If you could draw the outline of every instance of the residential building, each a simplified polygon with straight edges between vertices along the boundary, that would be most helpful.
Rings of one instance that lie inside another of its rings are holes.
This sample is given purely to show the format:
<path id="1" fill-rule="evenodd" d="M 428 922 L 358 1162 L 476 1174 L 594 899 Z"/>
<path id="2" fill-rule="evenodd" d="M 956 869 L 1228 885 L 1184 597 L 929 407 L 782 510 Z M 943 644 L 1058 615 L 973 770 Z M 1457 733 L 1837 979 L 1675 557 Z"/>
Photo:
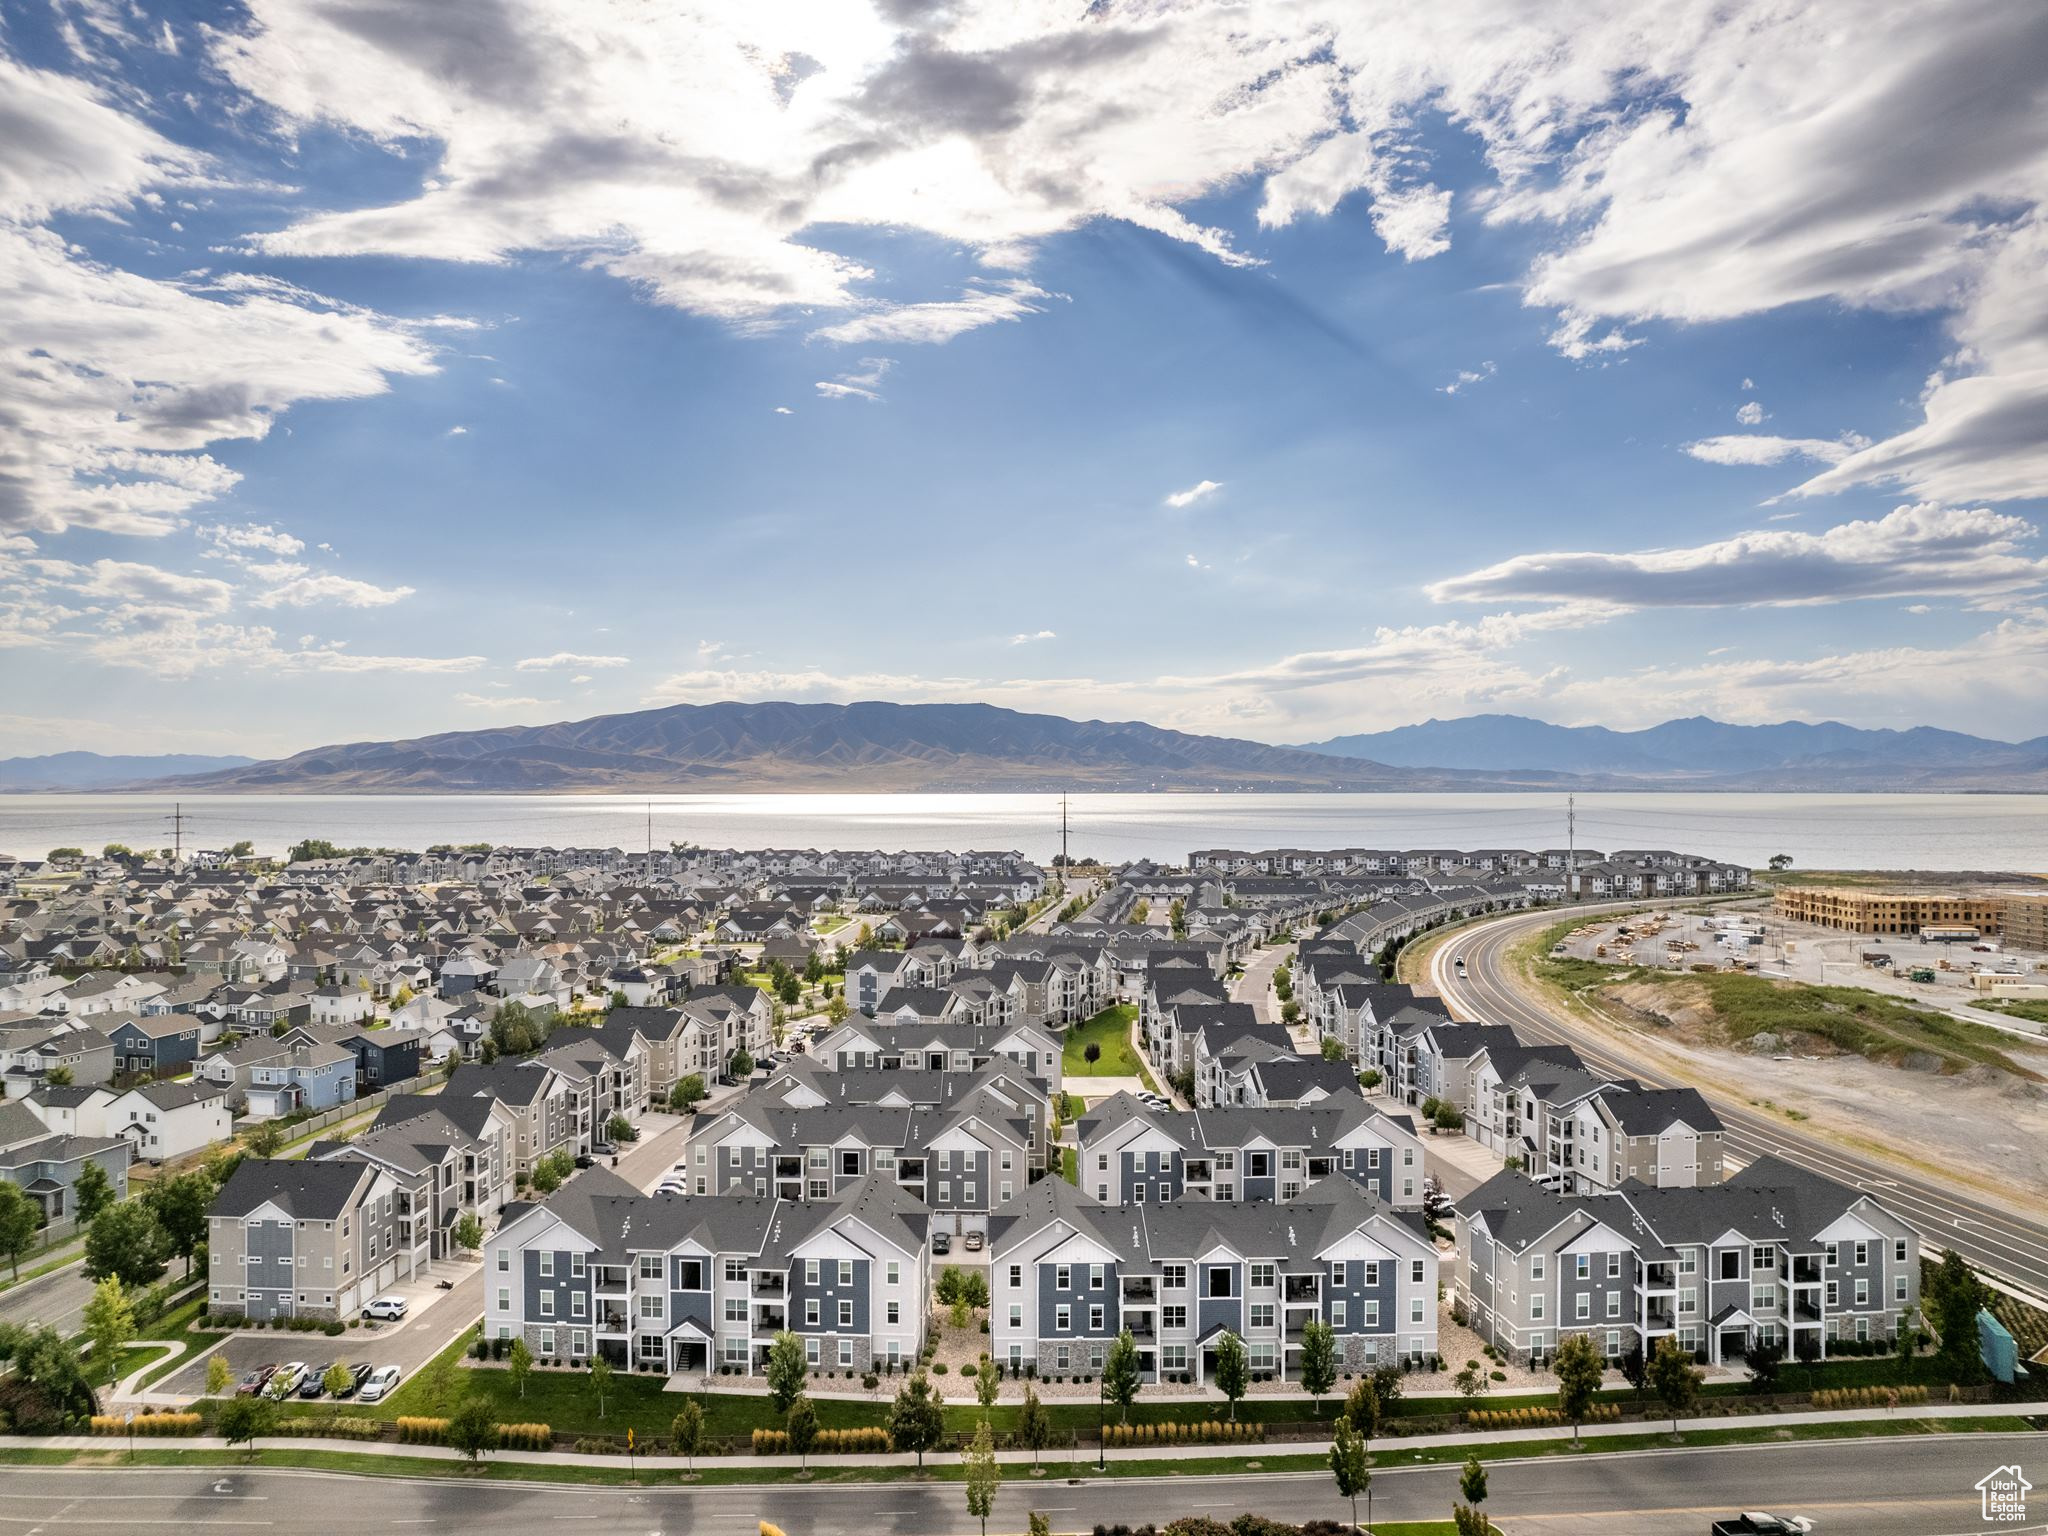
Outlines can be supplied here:
<path id="1" fill-rule="evenodd" d="M 266 1321 L 284 1317 L 350 1319 L 387 1287 L 415 1274 L 416 1246 L 405 1239 L 400 1185 L 390 1172 L 368 1160 L 291 1159 L 285 1160 L 243 1159 L 217 1194 L 208 1216 L 208 1311 Z"/>

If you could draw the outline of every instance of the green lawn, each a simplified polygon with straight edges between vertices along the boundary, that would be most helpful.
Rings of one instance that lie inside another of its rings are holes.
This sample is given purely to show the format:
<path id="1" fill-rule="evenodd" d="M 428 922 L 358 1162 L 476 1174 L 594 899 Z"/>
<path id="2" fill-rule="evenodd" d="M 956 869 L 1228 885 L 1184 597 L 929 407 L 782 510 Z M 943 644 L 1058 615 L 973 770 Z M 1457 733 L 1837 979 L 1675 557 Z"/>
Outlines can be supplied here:
<path id="1" fill-rule="evenodd" d="M 1078 1154 L 1076 1148 L 1060 1148 L 1061 1158 L 1061 1177 L 1071 1184 L 1078 1186 Z"/>
<path id="2" fill-rule="evenodd" d="M 2027 1021 L 2048 1025 L 2048 999 L 2011 998 L 2007 999 L 1979 1000 L 1972 1003 L 1974 1007 Z"/>
<path id="3" fill-rule="evenodd" d="M 1158 1087 L 1131 1043 L 1130 1027 L 1138 1012 L 1134 1005 L 1115 1005 L 1072 1027 L 1066 1033 L 1063 1050 L 1063 1070 L 1066 1076 L 1098 1076 L 1139 1077 L 1156 1092 Z M 1089 1045 L 1099 1046 L 1099 1058 L 1091 1063 L 1086 1054 Z"/>
<path id="4" fill-rule="evenodd" d="M 165 1359 L 147 1374 L 140 1385 L 146 1387 L 160 1380 L 225 1336 L 197 1326 L 203 1317 L 207 1297 L 202 1292 L 169 1312 L 148 1330 L 147 1337 L 150 1341 L 168 1341 L 182 1344 L 186 1347 L 179 1353 Z"/>

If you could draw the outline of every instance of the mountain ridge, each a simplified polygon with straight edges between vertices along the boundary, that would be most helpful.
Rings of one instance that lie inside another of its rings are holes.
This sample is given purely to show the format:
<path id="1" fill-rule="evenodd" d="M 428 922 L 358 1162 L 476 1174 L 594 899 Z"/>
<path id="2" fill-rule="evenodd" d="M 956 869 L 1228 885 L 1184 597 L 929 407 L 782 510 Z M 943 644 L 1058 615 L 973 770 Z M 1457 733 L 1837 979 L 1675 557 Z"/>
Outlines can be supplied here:
<path id="1" fill-rule="evenodd" d="M 17 792 L 54 791 L 121 787 L 134 782 L 173 776 L 222 771 L 253 764 L 258 760 L 240 755 L 171 754 L 109 755 L 85 751 L 70 751 L 51 754 L 0 759 L 0 791 Z"/>

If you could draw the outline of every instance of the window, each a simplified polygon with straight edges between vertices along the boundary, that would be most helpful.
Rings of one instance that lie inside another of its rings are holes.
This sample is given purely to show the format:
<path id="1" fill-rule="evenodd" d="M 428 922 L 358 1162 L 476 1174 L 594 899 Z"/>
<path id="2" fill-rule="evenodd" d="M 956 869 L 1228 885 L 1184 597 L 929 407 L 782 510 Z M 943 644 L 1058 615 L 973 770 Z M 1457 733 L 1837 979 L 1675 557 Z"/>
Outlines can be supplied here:
<path id="1" fill-rule="evenodd" d="M 854 1276 L 853 1261 L 842 1258 L 838 1263 L 838 1283 L 842 1286 L 852 1285 Z"/>
<path id="2" fill-rule="evenodd" d="M 1186 1265 L 1169 1263 L 1162 1266 L 1162 1287 L 1168 1289 L 1185 1289 L 1188 1283 L 1188 1271 Z"/>
<path id="3" fill-rule="evenodd" d="M 504 1311 L 510 1311 L 510 1293 L 509 1288 L 501 1287 L 497 1289 L 497 1310 Z"/>
<path id="4" fill-rule="evenodd" d="M 1022 1322 L 1022 1307 L 1018 1304 L 1012 1304 L 1009 1309 L 1009 1326 L 1013 1328 L 1021 1328 Z"/>
<path id="5" fill-rule="evenodd" d="M 1775 1268 L 1775 1249 L 1768 1245 L 1753 1245 L 1751 1252 L 1751 1267 L 1753 1271 L 1770 1270 Z"/>
<path id="6" fill-rule="evenodd" d="M 1691 1313 L 1697 1310 L 1697 1290 L 1689 1289 L 1681 1289 L 1678 1293 L 1678 1310 L 1682 1313 Z"/>
<path id="7" fill-rule="evenodd" d="M 1061 1304 L 1056 1307 L 1055 1325 L 1057 1330 L 1066 1331 L 1071 1328 L 1071 1306 L 1067 1304 Z"/>
<path id="8" fill-rule="evenodd" d="M 1586 1279 L 1590 1277 L 1590 1257 L 1585 1254 L 1574 1255 L 1574 1268 L 1575 1278 Z"/>
<path id="9" fill-rule="evenodd" d="M 1607 1254 L 1607 1277 L 1611 1279 L 1619 1278 L 1621 1273 L 1621 1255 L 1618 1251 Z"/>
<path id="10" fill-rule="evenodd" d="M 723 1277 L 728 1282 L 744 1282 L 747 1278 L 747 1270 L 744 1260 L 727 1258 L 723 1264 Z"/>
<path id="11" fill-rule="evenodd" d="M 1719 1278 L 1726 1280 L 1734 1280 L 1742 1278 L 1740 1269 L 1741 1255 L 1739 1250 L 1730 1249 L 1719 1252 Z"/>
<path id="12" fill-rule="evenodd" d="M 1424 1302 L 1419 1298 L 1410 1301 L 1410 1324 L 1420 1324 L 1423 1320 L 1423 1310 Z"/>
<path id="13" fill-rule="evenodd" d="M 1096 1264 L 1091 1266 L 1089 1289 L 1094 1290 L 1103 1290 L 1105 1282 L 1105 1275 L 1104 1266 Z"/>
<path id="14" fill-rule="evenodd" d="M 1825 1301 L 1828 1308 L 1833 1309 L 1839 1305 L 1839 1282 L 1835 1280 L 1827 1280 L 1825 1288 Z"/>
<path id="15" fill-rule="evenodd" d="M 1893 1289 L 1895 1301 L 1901 1303 L 1906 1302 L 1908 1285 L 1907 1277 L 1903 1274 L 1895 1275 Z"/>
<path id="16" fill-rule="evenodd" d="M 1363 1303 L 1363 1325 L 1367 1330 L 1377 1329 L 1379 1325 L 1379 1304 L 1377 1300 L 1368 1298 Z"/>
<path id="17" fill-rule="evenodd" d="M 554 1274 L 554 1252 L 544 1250 L 539 1253 L 538 1275 L 542 1278 L 552 1278 Z"/>
<path id="18" fill-rule="evenodd" d="M 838 1344 L 839 1366 L 844 1367 L 851 1367 L 853 1363 L 853 1345 L 851 1339 L 841 1339 Z"/>
<path id="19" fill-rule="evenodd" d="M 639 1277 L 644 1280 L 659 1280 L 662 1275 L 662 1260 L 660 1255 L 644 1254 L 639 1257 Z"/>
<path id="20" fill-rule="evenodd" d="M 1092 1332 L 1100 1332 L 1104 1326 L 1104 1308 L 1101 1304 L 1090 1305 L 1089 1318 L 1089 1327 Z"/>
<path id="21" fill-rule="evenodd" d="M 1368 1287 L 1377 1287 L 1380 1282 L 1380 1264 L 1376 1261 L 1369 1261 L 1364 1264 L 1364 1274 L 1363 1283 Z"/>
<path id="22" fill-rule="evenodd" d="M 660 1295 L 644 1295 L 639 1298 L 639 1315 L 643 1320 L 658 1321 L 664 1316 L 664 1302 Z"/>
<path id="23" fill-rule="evenodd" d="M 1254 1262 L 1250 1268 L 1250 1284 L 1252 1288 L 1269 1289 L 1275 1285 L 1275 1265 L 1269 1262 Z"/>
<path id="24" fill-rule="evenodd" d="M 1775 1286 L 1758 1286 L 1753 1293 L 1753 1307 L 1757 1310 L 1765 1310 L 1774 1309 L 1777 1304 L 1777 1296 Z"/>
<path id="25" fill-rule="evenodd" d="M 1008 1284 L 1013 1288 L 1020 1288 L 1023 1283 L 1023 1271 L 1021 1265 L 1010 1265 L 1008 1271 Z"/>
<path id="26" fill-rule="evenodd" d="M 1250 1307 L 1250 1325 L 1255 1328 L 1269 1328 L 1273 1326 L 1275 1309 L 1273 1303 L 1253 1303 Z"/>
<path id="27" fill-rule="evenodd" d="M 821 1340 L 814 1336 L 806 1338 L 805 1343 L 806 1363 L 810 1366 L 816 1368 L 821 1362 Z"/>
<path id="28" fill-rule="evenodd" d="M 545 1357 L 553 1357 L 556 1353 L 556 1333 L 554 1329 L 544 1328 L 539 1331 L 539 1350 L 541 1355 Z"/>
<path id="29" fill-rule="evenodd" d="M 555 1310 L 555 1294 L 552 1290 L 540 1292 L 539 1297 L 539 1315 L 543 1318 L 550 1318 L 554 1316 Z"/>
<path id="30" fill-rule="evenodd" d="M 951 1183 L 942 1181 L 937 1185 L 936 1202 L 941 1203 L 949 1203 L 951 1199 Z"/>
<path id="31" fill-rule="evenodd" d="M 1332 1301 L 1331 1312 L 1331 1323 L 1334 1328 L 1341 1329 L 1345 1326 L 1347 1306 L 1346 1301 L 1342 1298 Z"/>
<path id="32" fill-rule="evenodd" d="M 1166 1329 L 1178 1329 L 1185 1328 L 1187 1324 L 1187 1308 L 1183 1305 L 1168 1304 L 1162 1307 L 1162 1327 Z"/>
<path id="33" fill-rule="evenodd" d="M 1678 1263 L 1678 1273 L 1682 1275 L 1689 1275 L 1697 1273 L 1697 1255 L 1695 1250 L 1689 1248 L 1681 1251 Z"/>
<path id="34" fill-rule="evenodd" d="M 1531 1279 L 1539 1281 L 1544 1278 L 1545 1256 L 1540 1252 L 1533 1255 L 1531 1259 Z"/>
<path id="35" fill-rule="evenodd" d="M 1590 1295 L 1582 1292 L 1575 1297 L 1575 1316 L 1577 1320 L 1583 1321 L 1590 1318 Z"/>
<path id="36" fill-rule="evenodd" d="M 1855 1264 L 1860 1268 L 1869 1262 L 1868 1252 L 1869 1244 L 1864 1241 L 1858 1241 L 1855 1245 Z"/>
<path id="37" fill-rule="evenodd" d="M 1544 1317 L 1545 1297 L 1539 1293 L 1532 1293 L 1530 1308 L 1530 1315 L 1532 1319 L 1540 1320 Z"/>
<path id="38" fill-rule="evenodd" d="M 1869 1299 L 1869 1282 L 1867 1278 L 1859 1276 L 1856 1280 L 1855 1303 L 1858 1307 L 1867 1306 Z"/>
<path id="39" fill-rule="evenodd" d="M 1898 1263 L 1905 1263 L 1907 1259 L 1907 1241 L 1903 1237 L 1894 1240 L 1894 1261 Z"/>
<path id="40" fill-rule="evenodd" d="M 1606 1296 L 1606 1317 L 1611 1320 L 1619 1318 L 1621 1299 L 1619 1292 L 1608 1292 Z"/>
<path id="41" fill-rule="evenodd" d="M 1055 1370 L 1064 1371 L 1070 1369 L 1071 1355 L 1070 1346 L 1064 1343 L 1056 1345 L 1055 1358 Z"/>
<path id="42" fill-rule="evenodd" d="M 725 1322 L 743 1324 L 748 1321 L 748 1304 L 745 1297 L 731 1296 L 724 1299 L 723 1312 Z"/>
<path id="43" fill-rule="evenodd" d="M 497 1251 L 497 1268 L 500 1273 L 510 1272 L 510 1250 L 501 1246 Z"/>
<path id="44" fill-rule="evenodd" d="M 849 1299 L 841 1299 L 838 1303 L 838 1326 L 842 1329 L 850 1328 L 853 1323 L 853 1302 Z"/>
<path id="45" fill-rule="evenodd" d="M 1425 1260 L 1417 1259 L 1411 1262 L 1411 1282 L 1418 1284 L 1423 1283 L 1425 1275 Z"/>
<path id="46" fill-rule="evenodd" d="M 1829 1267 L 1836 1267 L 1839 1260 L 1838 1245 L 1834 1243 L 1827 1243 L 1825 1247 L 1825 1264 Z"/>
<path id="47" fill-rule="evenodd" d="M 571 1312 L 572 1319 L 583 1319 L 586 1315 L 586 1295 L 582 1292 L 572 1292 L 570 1296 Z"/>
<path id="48" fill-rule="evenodd" d="M 805 1263 L 805 1284 L 815 1285 L 820 1282 L 821 1274 L 821 1261 L 816 1258 L 806 1258 Z"/>
<path id="49" fill-rule="evenodd" d="M 815 1297 L 808 1297 L 805 1301 L 805 1322 L 808 1327 L 817 1327 L 820 1322 L 820 1299 Z"/>
<path id="50" fill-rule="evenodd" d="M 1133 1201 L 1140 1204 L 1146 1203 L 1147 1185 L 1140 1181 L 1133 1186 Z"/>
<path id="51" fill-rule="evenodd" d="M 1228 1298 L 1233 1294 L 1231 1288 L 1232 1272 L 1228 1266 L 1212 1266 L 1208 1272 L 1207 1295 L 1213 1298 Z"/>
<path id="52" fill-rule="evenodd" d="M 570 1263 L 570 1273 L 572 1277 L 580 1279 L 585 1277 L 586 1273 L 587 1256 L 581 1252 L 571 1254 Z"/>

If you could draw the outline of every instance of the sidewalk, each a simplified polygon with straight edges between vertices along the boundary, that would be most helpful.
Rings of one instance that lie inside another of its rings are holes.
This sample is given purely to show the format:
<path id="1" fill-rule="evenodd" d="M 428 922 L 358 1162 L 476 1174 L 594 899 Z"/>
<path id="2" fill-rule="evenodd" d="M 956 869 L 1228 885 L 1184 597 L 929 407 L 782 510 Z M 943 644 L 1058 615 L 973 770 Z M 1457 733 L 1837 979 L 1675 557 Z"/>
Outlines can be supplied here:
<path id="1" fill-rule="evenodd" d="M 2014 1404 L 1925 1405 L 1892 1413 L 1882 1409 L 1842 1410 L 1792 1415 L 1680 1419 L 1680 1433 L 1748 1426 L 1874 1422 L 1890 1419 L 1939 1420 L 2013 1416 Z M 1105 1453 L 1109 1462 L 1260 1459 L 1323 1454 L 1325 1443 L 1311 1440 L 1114 1448 Z M 1549 1442 L 1571 1434 L 1568 1425 L 1526 1429 L 1381 1438 L 1375 1442 L 1374 1463 L 1389 1466 L 1404 1453 L 1448 1446 L 1507 1445 Z M 464 1459 L 459 1451 L 437 1446 L 280 1436 L 262 1439 L 259 1449 L 289 1449 L 453 1461 Z M 126 1449 L 123 1436 L 12 1437 L 5 1444 L 24 1448 L 106 1452 Z M 594 1455 L 554 1451 L 510 1453 L 519 1464 L 570 1467 L 619 1467 L 626 1459 L 620 1454 Z M 697 1465 L 723 1468 L 737 1465 L 766 1469 L 797 1469 L 807 1463 L 795 1455 L 697 1457 Z M 1636 1423 L 1585 1425 L 1580 1432 L 1586 1441 L 1668 1432 L 1669 1419 Z M 138 1444 L 205 1450 L 231 1449 L 218 1437 L 151 1438 Z M 858 1458 L 863 1465 L 914 1468 L 919 1459 L 911 1453 L 864 1453 Z M 685 1458 L 647 1453 L 636 1459 L 647 1470 L 684 1470 Z M 1079 1467 L 1094 1456 L 1068 1458 L 1050 1450 L 1040 1459 L 1052 1475 L 1062 1466 Z M 995 1453 L 1001 1464 L 1030 1466 L 1034 1458 L 1030 1451 L 1004 1450 Z M 926 1466 L 958 1465 L 964 1453 L 934 1450 L 925 1456 Z M 847 1464 L 843 1456 L 814 1454 L 809 1465 L 838 1468 Z"/>

